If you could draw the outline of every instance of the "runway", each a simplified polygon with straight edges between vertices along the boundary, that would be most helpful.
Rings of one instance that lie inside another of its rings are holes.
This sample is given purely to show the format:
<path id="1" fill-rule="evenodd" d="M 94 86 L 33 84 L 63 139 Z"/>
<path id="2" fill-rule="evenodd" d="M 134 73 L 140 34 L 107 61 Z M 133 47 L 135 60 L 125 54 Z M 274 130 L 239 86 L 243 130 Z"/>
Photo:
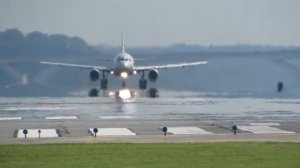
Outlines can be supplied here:
<path id="1" fill-rule="evenodd" d="M 200 98 L 196 97 L 188 98 L 181 97 L 171 98 L 159 98 L 155 99 L 145 98 L 139 98 L 133 99 L 127 102 L 118 102 L 111 98 L 64 97 L 60 98 L 7 98 L 1 97 L 0 102 L 0 144 L 28 143 L 92 142 L 192 142 L 215 141 L 300 141 L 300 113 L 299 109 L 300 99 L 264 99 L 242 98 Z M 233 136 L 232 127 L 235 124 L 238 128 L 237 135 Z M 163 136 L 162 127 L 167 127 L 168 131 L 167 136 Z M 98 128 L 99 131 L 94 138 L 93 128 Z M 28 130 L 28 135 L 26 139 L 23 133 L 24 128 Z M 37 130 L 41 131 L 40 135 Z"/>

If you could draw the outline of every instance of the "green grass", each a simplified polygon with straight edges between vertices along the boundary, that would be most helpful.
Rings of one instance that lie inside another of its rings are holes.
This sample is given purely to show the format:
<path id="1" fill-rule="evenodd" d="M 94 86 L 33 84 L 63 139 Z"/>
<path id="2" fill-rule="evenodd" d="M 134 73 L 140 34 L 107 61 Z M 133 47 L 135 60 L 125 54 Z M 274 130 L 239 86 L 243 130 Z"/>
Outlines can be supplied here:
<path id="1" fill-rule="evenodd" d="M 108 143 L 90 144 L 57 144 L 35 145 L 0 145 L 0 168 L 11 167 L 65 167 L 111 167 L 115 168 L 117 167 L 160 168 L 166 167 L 171 168 L 177 167 L 182 168 L 200 167 L 207 168 L 288 168 L 300 168 L 300 143 L 242 143 L 244 142 L 232 143 L 227 143 L 168 143 L 130 144 L 112 144 Z"/>

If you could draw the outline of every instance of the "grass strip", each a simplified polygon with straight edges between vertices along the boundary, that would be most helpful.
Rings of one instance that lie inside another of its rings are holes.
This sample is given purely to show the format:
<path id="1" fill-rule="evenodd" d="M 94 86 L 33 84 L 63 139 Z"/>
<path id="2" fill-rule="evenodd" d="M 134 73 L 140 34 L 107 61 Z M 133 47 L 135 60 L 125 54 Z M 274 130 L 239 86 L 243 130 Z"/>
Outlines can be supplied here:
<path id="1" fill-rule="evenodd" d="M 258 142 L 230 142 L 226 143 L 147 143 L 143 144 L 121 143 L 107 143 L 85 144 L 54 144 L 32 145 L 0 145 L 0 168 L 13 167 L 31 167 L 29 168 L 38 167 L 62 167 L 66 168 L 71 167 L 111 167 L 150 168 L 186 168 L 198 167 L 209 168 L 271 168 L 281 168 L 285 167 L 292 168 L 300 167 L 300 143 L 273 143 L 268 142 L 264 143 Z"/>

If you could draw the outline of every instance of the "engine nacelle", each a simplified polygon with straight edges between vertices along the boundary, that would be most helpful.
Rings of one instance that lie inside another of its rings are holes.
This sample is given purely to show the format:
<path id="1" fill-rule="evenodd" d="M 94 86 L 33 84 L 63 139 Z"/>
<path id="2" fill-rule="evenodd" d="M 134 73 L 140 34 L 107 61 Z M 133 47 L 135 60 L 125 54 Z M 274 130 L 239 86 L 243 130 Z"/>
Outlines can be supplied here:
<path id="1" fill-rule="evenodd" d="M 148 79 L 153 82 L 156 81 L 159 75 L 157 70 L 155 69 L 154 69 L 150 71 L 148 75 Z"/>
<path id="2" fill-rule="evenodd" d="M 91 71 L 90 74 L 90 80 L 93 81 L 97 81 L 100 77 L 100 72 L 97 70 L 95 69 Z"/>

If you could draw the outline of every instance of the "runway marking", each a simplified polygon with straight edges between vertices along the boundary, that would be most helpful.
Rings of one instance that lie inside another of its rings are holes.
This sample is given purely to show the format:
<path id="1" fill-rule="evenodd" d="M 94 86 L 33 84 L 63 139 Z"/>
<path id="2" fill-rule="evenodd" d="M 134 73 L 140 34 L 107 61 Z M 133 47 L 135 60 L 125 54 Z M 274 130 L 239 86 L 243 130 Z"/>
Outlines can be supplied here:
<path id="1" fill-rule="evenodd" d="M 278 128 L 262 125 L 254 125 L 256 126 L 251 125 L 249 126 L 238 126 L 238 129 L 245 131 L 246 131 L 258 134 L 264 134 L 281 133 L 296 133 L 291 131 L 282 130 Z"/>
<path id="2" fill-rule="evenodd" d="M 281 124 L 277 123 L 250 123 L 251 126 L 278 126 Z"/>
<path id="3" fill-rule="evenodd" d="M 132 136 L 136 135 L 135 133 L 130 130 L 126 128 L 97 128 L 98 130 L 97 136 Z M 92 134 L 94 137 L 93 129 L 95 128 L 89 128 L 89 130 Z"/>
<path id="4" fill-rule="evenodd" d="M 174 134 L 183 134 L 181 135 L 186 134 L 186 135 L 190 134 L 202 134 L 200 135 L 214 134 L 211 132 L 209 132 L 203 129 L 196 127 L 168 127 L 168 131 L 167 132 Z"/>
<path id="5" fill-rule="evenodd" d="M 79 118 L 76 116 L 52 116 L 50 117 L 45 117 L 45 119 L 52 120 L 74 120 Z"/>
<path id="6" fill-rule="evenodd" d="M 132 117 L 130 116 L 97 116 L 101 119 L 132 119 Z"/>
<path id="7" fill-rule="evenodd" d="M 38 130 L 42 130 L 41 131 L 40 137 L 43 138 L 52 138 L 59 137 L 57 133 L 56 129 L 27 129 L 28 131 L 27 138 L 39 138 L 39 135 Z M 17 138 L 25 138 L 25 135 L 23 133 L 23 129 L 19 129 L 18 131 Z"/>
<path id="8" fill-rule="evenodd" d="M 79 108 L 75 107 L 8 107 L 10 108 L 5 108 L 2 110 L 9 111 L 29 111 L 34 110 L 45 111 L 43 110 L 47 111 L 46 110 L 48 111 L 52 110 L 50 111 L 54 110 L 52 111 L 59 110 L 74 110 Z"/>
<path id="9" fill-rule="evenodd" d="M 2 117 L 1 116 L 0 121 L 5 120 L 22 120 L 22 117 Z"/>

